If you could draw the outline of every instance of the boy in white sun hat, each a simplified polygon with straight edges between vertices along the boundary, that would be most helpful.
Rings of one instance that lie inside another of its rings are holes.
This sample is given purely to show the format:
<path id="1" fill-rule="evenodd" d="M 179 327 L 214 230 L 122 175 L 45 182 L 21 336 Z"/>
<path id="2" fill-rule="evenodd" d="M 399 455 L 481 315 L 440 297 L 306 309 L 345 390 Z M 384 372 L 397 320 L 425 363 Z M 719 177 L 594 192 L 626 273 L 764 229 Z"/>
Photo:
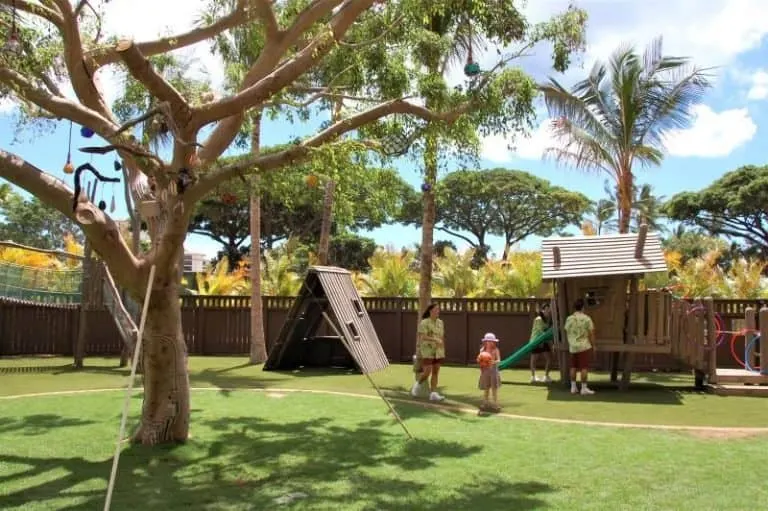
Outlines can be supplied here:
<path id="1" fill-rule="evenodd" d="M 480 367 L 480 374 L 478 386 L 484 393 L 482 408 L 497 411 L 501 410 L 498 404 L 498 389 L 501 385 L 501 378 L 498 366 L 500 359 L 500 351 L 498 347 L 499 340 L 494 333 L 489 332 L 485 334 L 482 340 L 482 347 L 478 355 L 477 360 Z M 489 392 L 492 397 L 492 403 L 489 399 Z"/>

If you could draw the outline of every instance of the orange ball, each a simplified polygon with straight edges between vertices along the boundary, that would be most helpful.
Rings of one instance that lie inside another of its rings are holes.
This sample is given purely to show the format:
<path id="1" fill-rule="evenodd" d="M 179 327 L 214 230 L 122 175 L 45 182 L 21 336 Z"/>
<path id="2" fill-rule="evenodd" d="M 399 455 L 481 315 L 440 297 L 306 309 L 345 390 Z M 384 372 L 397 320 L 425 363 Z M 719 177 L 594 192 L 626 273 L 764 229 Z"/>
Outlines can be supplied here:
<path id="1" fill-rule="evenodd" d="M 493 361 L 493 356 L 489 353 L 484 351 L 480 352 L 477 358 L 477 362 L 482 368 L 486 368 L 491 366 Z"/>
<path id="2" fill-rule="evenodd" d="M 74 171 L 75 170 L 73 165 L 69 162 L 68 162 L 64 165 L 63 170 L 65 174 L 72 174 Z"/>
<path id="3" fill-rule="evenodd" d="M 305 179 L 307 186 L 311 187 L 313 188 L 317 186 L 318 182 L 318 177 L 313 174 L 309 174 Z"/>

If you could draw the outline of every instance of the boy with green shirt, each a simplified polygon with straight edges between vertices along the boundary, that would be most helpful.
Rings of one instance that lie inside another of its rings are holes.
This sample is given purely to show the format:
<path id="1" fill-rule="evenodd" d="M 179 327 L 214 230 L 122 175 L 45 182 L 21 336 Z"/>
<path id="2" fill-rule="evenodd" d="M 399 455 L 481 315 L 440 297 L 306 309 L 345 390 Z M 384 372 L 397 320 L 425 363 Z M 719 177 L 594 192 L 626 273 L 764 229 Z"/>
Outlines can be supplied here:
<path id="1" fill-rule="evenodd" d="M 591 318 L 583 312 L 584 300 L 580 298 L 574 302 L 574 313 L 567 317 L 564 327 L 571 355 L 571 367 L 570 371 L 571 393 L 574 394 L 578 393 L 576 378 L 578 372 L 580 372 L 581 380 L 581 395 L 591 395 L 595 393 L 587 386 L 588 368 L 592 355 L 594 339 L 594 324 Z"/>

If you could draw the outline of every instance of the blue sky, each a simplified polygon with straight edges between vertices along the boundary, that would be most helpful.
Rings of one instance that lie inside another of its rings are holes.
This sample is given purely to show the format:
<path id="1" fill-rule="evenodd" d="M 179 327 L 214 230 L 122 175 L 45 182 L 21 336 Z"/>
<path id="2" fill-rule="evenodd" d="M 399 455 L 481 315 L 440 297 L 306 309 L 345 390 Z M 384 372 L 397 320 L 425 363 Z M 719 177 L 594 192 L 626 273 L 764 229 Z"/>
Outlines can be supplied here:
<path id="1" fill-rule="evenodd" d="M 684 0 L 650 0 L 642 3 L 629 0 L 582 0 L 576 3 L 589 11 L 588 48 L 581 63 L 558 79 L 569 84 L 587 73 L 595 59 L 605 59 L 621 42 L 643 46 L 656 36 L 663 34 L 665 53 L 691 57 L 698 66 L 717 66 L 715 85 L 698 109 L 692 129 L 670 135 L 667 145 L 668 153 L 662 167 L 637 170 L 638 182 L 651 184 L 657 194 L 668 197 L 680 191 L 700 189 L 724 173 L 745 164 L 765 164 L 764 131 L 768 124 L 768 17 L 764 16 L 766 2 L 758 0 L 709 0 L 703 3 Z M 541 160 L 542 150 L 550 145 L 546 130 L 546 112 L 542 109 L 538 120 L 539 126 L 527 137 L 516 136 L 515 151 L 508 150 L 509 138 L 493 137 L 484 142 L 481 168 L 505 167 L 525 170 L 558 185 L 581 192 L 594 199 L 602 197 L 604 176 L 579 173 Z M 160 4 L 153 2 L 154 21 L 148 21 L 140 4 L 149 4 L 149 0 L 113 0 L 107 7 L 105 25 L 106 32 L 147 40 L 161 32 L 183 30 L 191 24 L 202 3 L 198 0 L 169 0 Z M 17 154 L 67 182 L 72 181 L 60 171 L 66 159 L 68 123 L 59 122 L 52 133 L 24 131 L 14 143 L 14 110 L 8 103 L 0 103 L 0 147 Z M 420 241 L 419 229 L 400 226 L 387 226 L 367 234 L 383 245 L 411 245 Z M 265 127 L 264 144 L 280 143 L 310 132 L 315 124 L 297 126 L 284 122 L 272 122 Z M 199 62 L 199 68 L 210 76 L 215 84 L 221 83 L 221 64 L 209 55 L 204 44 L 184 51 Z M 531 21 L 542 20 L 567 6 L 568 0 L 531 0 L 525 10 Z M 546 47 L 517 63 L 539 80 L 551 74 Z M 205 237 L 192 235 L 185 244 L 186 250 L 213 255 L 219 247 Z M 106 98 L 111 101 L 120 91 L 120 81 L 107 69 L 100 79 Z M 403 177 L 416 187 L 420 181 L 420 167 L 404 159 L 396 164 Z M 109 171 L 112 165 L 109 157 L 96 157 L 92 160 L 97 168 Z M 75 127 L 73 148 L 88 144 L 79 134 Z M 520 247 L 538 249 L 539 239 L 529 238 Z M 492 249 L 499 254 L 503 248 L 500 238 L 491 238 Z M 118 200 L 117 219 L 126 216 L 117 191 Z M 75 165 L 90 159 L 75 152 Z M 460 249 L 467 245 L 462 240 L 452 239 Z M 438 231 L 435 239 L 451 239 Z M 108 204 L 112 190 L 105 189 Z M 455 70 L 453 80 L 461 79 Z"/>

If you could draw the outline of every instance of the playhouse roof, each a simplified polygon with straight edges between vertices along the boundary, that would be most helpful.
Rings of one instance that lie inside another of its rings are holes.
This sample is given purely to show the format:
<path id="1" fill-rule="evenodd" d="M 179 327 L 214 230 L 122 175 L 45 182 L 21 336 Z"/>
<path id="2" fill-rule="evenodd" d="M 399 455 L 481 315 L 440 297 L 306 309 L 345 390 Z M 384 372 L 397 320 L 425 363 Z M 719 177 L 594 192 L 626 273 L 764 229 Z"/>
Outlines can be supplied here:
<path id="1" fill-rule="evenodd" d="M 667 266 L 662 249 L 660 237 L 654 232 L 647 232 L 647 228 L 638 233 L 591 236 L 557 237 L 546 238 L 542 242 L 542 276 L 544 280 L 565 279 L 582 277 L 639 274 L 667 271 Z"/>

